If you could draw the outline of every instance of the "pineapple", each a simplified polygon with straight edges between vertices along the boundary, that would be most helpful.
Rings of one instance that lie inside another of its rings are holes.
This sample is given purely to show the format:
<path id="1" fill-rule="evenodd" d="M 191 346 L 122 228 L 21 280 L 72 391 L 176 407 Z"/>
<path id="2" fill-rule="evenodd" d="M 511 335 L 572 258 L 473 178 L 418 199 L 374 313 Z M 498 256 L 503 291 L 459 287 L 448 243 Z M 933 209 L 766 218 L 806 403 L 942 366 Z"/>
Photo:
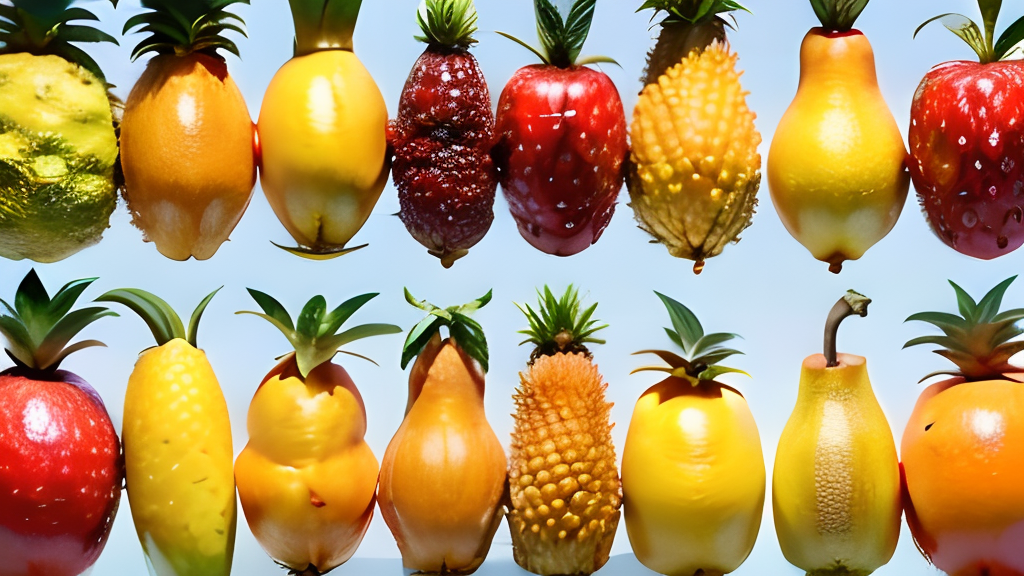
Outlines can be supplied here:
<path id="1" fill-rule="evenodd" d="M 10 4 L 0 3 L 0 257 L 17 260 L 27 258 L 39 262 L 56 262 L 98 242 L 116 205 L 115 165 L 118 157 L 118 142 L 115 129 L 115 101 L 109 96 L 103 74 L 94 60 L 71 42 L 117 42 L 114 38 L 94 28 L 70 22 L 98 19 L 94 14 L 80 7 L 70 7 L 74 0 L 12 0 Z"/>
<path id="2" fill-rule="evenodd" d="M 592 319 L 596 304 L 582 311 L 577 290 L 570 286 L 558 300 L 546 286 L 537 311 L 528 306 L 521 308 L 530 321 L 526 343 L 536 344 L 527 373 L 520 373 L 521 383 L 514 397 L 516 408 L 509 476 L 512 505 L 507 514 L 516 562 L 525 569 L 540 575 L 589 575 L 606 564 L 620 516 L 621 494 L 610 420 L 611 403 L 605 400 L 606 386 L 585 344 L 603 342 L 592 335 L 603 327 Z"/>
<path id="3" fill-rule="evenodd" d="M 736 65 L 737 57 L 727 44 L 723 14 L 743 8 L 732 0 L 648 0 L 642 7 L 666 13 L 656 47 L 649 54 L 644 87 L 636 106 L 630 131 L 632 147 L 628 184 L 632 206 L 641 228 L 667 247 L 672 256 L 694 260 L 694 273 L 701 273 L 706 259 L 717 255 L 751 223 L 761 178 L 760 135 L 754 126 L 755 115 L 748 107 Z"/>

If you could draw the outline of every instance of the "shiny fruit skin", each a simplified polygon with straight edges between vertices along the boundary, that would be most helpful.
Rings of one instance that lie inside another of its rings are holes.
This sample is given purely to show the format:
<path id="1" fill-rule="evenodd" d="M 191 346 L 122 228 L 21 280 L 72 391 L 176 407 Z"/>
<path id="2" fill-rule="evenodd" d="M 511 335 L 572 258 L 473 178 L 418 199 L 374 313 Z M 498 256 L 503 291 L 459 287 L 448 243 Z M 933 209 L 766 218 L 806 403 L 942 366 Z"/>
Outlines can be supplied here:
<path id="1" fill-rule="evenodd" d="M 772 200 L 787 230 L 818 259 L 830 263 L 837 272 L 843 261 L 858 259 L 894 227 L 906 201 L 910 178 L 905 168 L 906 150 L 899 128 L 878 87 L 873 50 L 866 37 L 857 30 L 839 34 L 815 27 L 805 36 L 801 49 L 801 78 L 798 92 L 775 132 L 768 158 L 768 177 Z"/>
<path id="2" fill-rule="evenodd" d="M 236 509 L 231 432 L 227 406 L 216 377 L 204 353 L 180 338 L 143 352 L 129 380 L 125 402 L 123 435 L 128 496 L 140 541 L 157 576 L 221 576 L 230 573 L 236 524 Z"/>
<path id="3" fill-rule="evenodd" d="M 394 150 L 393 176 L 401 207 L 399 215 L 410 234 L 448 267 L 482 239 L 492 225 L 497 173 L 490 153 L 494 138 L 494 120 L 488 88 L 477 60 L 468 51 L 430 46 L 417 60 L 403 89 L 397 118 L 388 124 L 388 143 Z"/>
<path id="4" fill-rule="evenodd" d="M 1008 380 L 965 382 L 961 379 L 951 379 L 930 386 L 920 395 L 903 436 L 901 450 L 907 520 L 918 546 L 936 567 L 953 576 L 1024 576 L 1024 462 L 1024 384 Z"/>
<path id="5" fill-rule="evenodd" d="M 925 76 L 915 94 L 911 111 L 909 168 L 924 212 L 933 231 L 946 244 L 961 253 L 981 259 L 991 259 L 1007 254 L 1024 244 L 1024 61 L 1008 61 L 980 64 L 976 62 L 956 61 L 937 65 Z"/>
<path id="6" fill-rule="evenodd" d="M 628 154 L 626 120 L 617 89 L 607 75 L 585 67 L 560 68 L 547 65 L 533 65 L 519 69 L 504 88 L 497 107 L 497 132 L 499 140 L 494 151 L 502 189 L 521 234 L 534 247 L 548 254 L 567 256 L 579 253 L 597 241 L 611 220 L 624 177 L 623 164 Z"/>
<path id="7" fill-rule="evenodd" d="M 77 576 L 93 565 L 105 546 L 119 504 L 123 472 L 120 444 L 107 412 L 97 393 L 83 380 L 69 372 L 57 371 L 48 379 L 40 380 L 38 373 L 10 369 L 0 373 L 0 559 L 0 576 Z"/>
<path id="8" fill-rule="evenodd" d="M 507 464 L 503 447 L 487 421 L 483 402 L 484 378 L 477 364 L 451 341 L 443 342 L 436 335 L 416 360 L 410 376 L 410 405 L 402 424 L 389 445 L 382 462 L 378 495 L 381 513 L 396 538 L 405 568 L 426 574 L 471 574 L 482 564 L 501 521 Z"/>
<path id="9" fill-rule="evenodd" d="M 224 60 L 202 54 L 193 53 L 186 56 L 161 55 L 152 59 L 127 100 L 121 130 L 121 156 L 125 182 L 125 196 L 135 224 L 163 255 L 174 260 L 208 260 L 228 238 L 248 206 L 256 180 L 255 129 L 241 92 L 230 76 Z"/>
<path id="10" fill-rule="evenodd" d="M 897 544 L 902 516 L 899 463 L 891 429 L 872 391 L 864 357 L 838 354 L 839 367 L 828 367 L 824 355 L 817 354 L 804 359 L 797 404 L 781 436 L 775 462 L 772 486 L 773 509 L 776 529 L 782 551 L 789 562 L 811 574 L 829 574 L 844 568 L 850 573 L 865 576 L 890 561 Z"/>
<path id="11" fill-rule="evenodd" d="M 251 531 L 270 556 L 290 569 L 301 572 L 312 566 L 323 574 L 347 561 L 359 545 L 372 517 L 379 464 L 364 438 L 366 427 L 365 409 L 361 396 L 346 371 L 338 365 L 328 362 L 314 368 L 304 380 L 300 376 L 293 355 L 289 355 L 268 374 L 252 401 L 248 417 L 249 442 L 236 461 L 235 476 L 241 503 Z"/>
<path id="12" fill-rule="evenodd" d="M 750 554 L 759 530 L 764 505 L 766 474 L 758 430 L 745 399 L 732 388 L 712 382 L 695 387 L 685 380 L 671 377 L 647 390 L 636 404 L 623 452 L 622 477 L 625 522 L 630 542 L 639 561 L 652 570 L 671 576 L 719 576 L 736 570 Z"/>
<path id="13" fill-rule="evenodd" d="M 264 97 L 258 125 L 261 152 L 260 177 L 268 201 L 281 222 L 299 245 L 316 250 L 343 248 L 365 223 L 385 186 L 390 167 L 386 157 L 386 128 L 388 117 L 384 99 L 373 79 L 353 52 L 346 50 L 326 50 L 291 59 L 275 75 Z"/>

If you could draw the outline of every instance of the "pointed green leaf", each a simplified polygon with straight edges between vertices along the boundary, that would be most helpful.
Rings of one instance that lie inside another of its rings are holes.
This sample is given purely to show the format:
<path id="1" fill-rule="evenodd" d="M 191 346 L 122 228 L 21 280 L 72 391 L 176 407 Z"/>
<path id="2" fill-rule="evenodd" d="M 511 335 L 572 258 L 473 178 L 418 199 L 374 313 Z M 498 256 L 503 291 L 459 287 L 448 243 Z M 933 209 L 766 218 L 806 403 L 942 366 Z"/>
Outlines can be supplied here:
<path id="1" fill-rule="evenodd" d="M 117 39 L 110 35 L 98 29 L 87 26 L 65 25 L 60 30 L 58 38 L 66 42 L 74 42 L 97 43 L 106 42 L 118 45 Z"/>
<path id="2" fill-rule="evenodd" d="M 919 384 L 924 382 L 934 377 L 941 376 L 946 376 L 957 377 L 963 375 L 958 372 L 954 371 L 935 371 L 925 376 L 918 381 Z"/>
<path id="3" fill-rule="evenodd" d="M 1000 36 L 995 45 L 994 54 L 996 60 L 1002 60 L 1013 56 L 1015 52 L 1021 51 L 1021 44 L 1024 43 L 1024 15 L 1008 27 Z"/>
<path id="4" fill-rule="evenodd" d="M 362 359 L 371 363 L 378 367 L 381 366 L 377 362 L 370 358 L 366 356 L 356 353 L 344 350 L 337 350 L 336 353 L 344 354 L 347 355 Z"/>
<path id="5" fill-rule="evenodd" d="M 713 333 L 701 337 L 694 345 L 690 353 L 692 357 L 697 357 L 706 351 L 709 351 L 719 345 L 734 339 L 741 338 L 738 334 L 728 333 Z"/>
<path id="6" fill-rule="evenodd" d="M 703 371 L 698 375 L 698 379 L 707 381 L 711 381 L 724 374 L 731 373 L 736 373 L 751 377 L 748 373 L 742 370 L 716 365 L 712 365 Z"/>
<path id="7" fill-rule="evenodd" d="M 700 357 L 692 359 L 695 364 L 698 361 L 708 365 L 713 365 L 723 361 L 726 359 L 735 355 L 744 355 L 744 353 L 734 349 L 718 348 L 714 350 L 707 352 Z"/>
<path id="8" fill-rule="evenodd" d="M 235 315 L 251 315 L 259 317 L 269 322 L 279 330 L 283 334 L 284 334 L 293 348 L 299 348 L 302 343 L 295 331 L 294 328 L 284 323 L 279 319 L 268 314 L 246 311 L 237 311 Z"/>
<path id="9" fill-rule="evenodd" d="M 673 374 L 674 370 L 673 368 L 662 366 L 645 366 L 634 369 L 630 373 L 630 375 L 636 374 L 642 372 L 654 371 L 664 373 Z"/>
<path id="10" fill-rule="evenodd" d="M 10 316 L 0 316 L 0 333 L 2 333 L 8 342 L 7 350 L 12 355 L 16 357 L 25 365 L 31 367 L 35 367 L 32 351 L 35 346 L 25 327 L 21 322 Z"/>
<path id="11" fill-rule="evenodd" d="M 955 292 L 957 297 L 958 307 L 961 314 L 968 322 L 976 322 L 978 318 L 977 314 L 978 310 L 977 304 L 973 298 L 964 290 L 960 286 L 953 282 L 949 281 Z"/>
<path id="12" fill-rule="evenodd" d="M 986 63 L 991 61 L 992 57 L 982 32 L 974 22 L 965 16 L 954 13 L 948 13 L 931 18 L 918 27 L 914 34 L 915 38 L 922 29 L 933 22 L 938 21 L 945 27 L 966 42 L 978 55 L 981 62 Z"/>
<path id="13" fill-rule="evenodd" d="M 319 336 L 335 334 L 340 328 L 354 313 L 371 300 L 378 296 L 380 293 L 368 293 L 351 298 L 346 301 L 329 313 L 323 317 L 321 326 L 318 333 Z"/>
<path id="14" fill-rule="evenodd" d="M 451 336 L 455 341 L 467 354 L 478 362 L 485 373 L 489 370 L 489 355 L 486 340 L 482 332 L 471 328 L 470 326 L 461 322 L 455 322 L 449 328 Z"/>
<path id="15" fill-rule="evenodd" d="M 50 297 L 33 267 L 20 283 L 15 295 L 15 309 L 28 330 L 33 343 L 37 344 L 53 324 L 47 323 L 47 310 L 50 304 Z"/>
<path id="16" fill-rule="evenodd" d="M 657 356 L 670 365 L 673 369 L 683 367 L 681 368 L 690 369 L 691 363 L 685 359 L 671 352 L 660 350 L 643 350 L 633 353 L 633 355 L 652 354 Z"/>
<path id="17" fill-rule="evenodd" d="M 911 315 L 904 322 L 920 321 L 932 324 L 949 334 L 952 329 L 962 333 L 967 325 L 967 321 L 961 317 L 953 314 L 938 312 L 922 312 Z"/>
<path id="18" fill-rule="evenodd" d="M 961 351 L 962 352 L 968 352 L 966 349 L 957 339 L 939 335 L 927 335 L 912 339 L 904 344 L 903 349 L 924 344 L 929 344 L 941 346 Z"/>
<path id="19" fill-rule="evenodd" d="M 484 307 L 492 300 L 493 294 L 493 290 L 489 290 L 486 294 L 479 298 L 461 306 L 455 307 L 455 310 L 463 314 L 470 314 Z"/>
<path id="20" fill-rule="evenodd" d="M 443 320 L 432 316 L 428 316 L 419 322 L 410 332 L 404 343 L 400 367 L 404 370 L 412 359 L 419 355 L 433 336 L 443 324 Z"/>
<path id="21" fill-rule="evenodd" d="M 105 343 L 95 340 L 84 340 L 63 349 L 50 363 L 49 368 L 55 370 L 59 368 L 61 363 L 69 356 L 74 353 L 88 348 L 97 347 L 106 347 Z"/>
<path id="22" fill-rule="evenodd" d="M 72 311 L 61 319 L 46 336 L 37 349 L 34 355 L 38 369 L 45 370 L 50 367 L 58 358 L 62 358 L 61 354 L 67 345 L 80 331 L 93 322 L 101 318 L 110 316 L 115 317 L 119 315 L 114 312 L 103 307 L 91 307 Z"/>
<path id="23" fill-rule="evenodd" d="M 551 64 L 547 55 L 525 42 L 507 33 L 499 31 L 496 31 L 496 33 L 516 43 L 530 51 L 540 59 L 543 64 Z"/>
<path id="24" fill-rule="evenodd" d="M 1006 291 L 1016 278 L 1015 275 L 1001 282 L 987 293 L 978 304 L 977 317 L 977 322 L 989 322 L 997 315 L 1002 304 L 1002 301 Z"/>
<path id="25" fill-rule="evenodd" d="M 994 33 L 998 17 L 1002 4 L 1002 0 L 979 0 L 978 2 L 983 18 L 983 24 L 985 31 L 985 38 L 987 46 L 992 46 L 994 39 Z"/>
<path id="26" fill-rule="evenodd" d="M 326 299 L 322 296 L 318 295 L 309 300 L 300 313 L 296 322 L 296 331 L 302 336 L 311 340 L 317 337 L 327 306 Z"/>
<path id="27" fill-rule="evenodd" d="M 999 365 L 1005 364 L 1007 362 L 1014 356 L 1024 350 L 1024 341 L 1016 341 L 1003 344 L 995 348 L 994 352 L 989 361 L 994 364 Z"/>
<path id="28" fill-rule="evenodd" d="M 176 338 L 185 339 L 187 335 L 184 327 L 177 313 L 163 300 L 151 293 L 137 289 L 120 289 L 110 291 L 96 298 L 96 302 L 112 302 L 121 304 L 126 306 L 142 318 L 150 329 L 158 345 L 162 345 Z"/>
<path id="29" fill-rule="evenodd" d="M 656 291 L 654 292 L 662 301 L 668 310 L 671 321 L 676 332 L 680 337 L 684 344 L 684 351 L 687 352 L 700 338 L 704 336 L 704 331 L 699 321 L 689 308 L 677 301 Z"/>
<path id="30" fill-rule="evenodd" d="M 685 347 L 680 337 L 677 332 L 668 328 L 664 328 L 664 329 L 671 341 L 679 347 L 685 350 Z"/>
<path id="31" fill-rule="evenodd" d="M 189 344 L 198 349 L 197 338 L 199 324 L 203 314 L 209 304 L 216 295 L 223 287 L 223 286 L 213 291 L 202 300 L 192 314 L 189 323 L 187 337 Z"/>
<path id="32" fill-rule="evenodd" d="M 54 296 L 49 305 L 48 316 L 49 324 L 52 325 L 58 320 L 69 312 L 86 288 L 88 288 L 98 278 L 87 278 L 70 282 L 61 288 Z"/>
<path id="33" fill-rule="evenodd" d="M 267 294 L 254 289 L 248 288 L 247 290 L 251 296 L 265 313 L 269 317 L 274 319 L 288 331 L 294 331 L 295 328 L 293 324 L 290 316 L 283 306 L 274 298 Z"/>
<path id="34" fill-rule="evenodd" d="M 1014 321 L 1018 321 L 1024 318 L 1024 308 L 1018 308 L 1004 311 L 998 314 L 993 318 L 993 322 L 999 322 L 1011 320 Z"/>

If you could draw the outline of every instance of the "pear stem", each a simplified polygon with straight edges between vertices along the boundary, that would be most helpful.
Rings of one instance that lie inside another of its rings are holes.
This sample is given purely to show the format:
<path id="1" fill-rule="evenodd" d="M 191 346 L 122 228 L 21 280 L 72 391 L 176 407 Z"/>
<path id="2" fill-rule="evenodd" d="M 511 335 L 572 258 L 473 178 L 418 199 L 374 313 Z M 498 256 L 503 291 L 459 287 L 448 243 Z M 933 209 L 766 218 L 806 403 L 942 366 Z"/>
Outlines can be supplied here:
<path id="1" fill-rule="evenodd" d="M 866 317 L 871 299 L 850 289 L 843 297 L 838 300 L 831 310 L 826 321 L 824 336 L 824 355 L 827 362 L 827 367 L 834 367 L 838 366 L 836 341 L 839 327 L 845 318 L 855 315 Z"/>

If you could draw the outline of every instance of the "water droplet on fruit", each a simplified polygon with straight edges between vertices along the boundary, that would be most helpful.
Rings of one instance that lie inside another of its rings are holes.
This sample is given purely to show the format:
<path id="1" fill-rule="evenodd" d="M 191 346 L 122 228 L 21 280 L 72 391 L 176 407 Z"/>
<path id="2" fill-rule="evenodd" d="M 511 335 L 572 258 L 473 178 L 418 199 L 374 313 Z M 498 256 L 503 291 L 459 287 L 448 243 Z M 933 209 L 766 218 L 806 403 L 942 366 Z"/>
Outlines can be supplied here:
<path id="1" fill-rule="evenodd" d="M 1024 219 L 1024 210 L 1019 206 L 1014 206 L 1010 211 L 1010 215 L 1019 225 Z"/>
<path id="2" fill-rule="evenodd" d="M 1004 173 L 1009 173 L 1015 166 L 1015 161 L 1005 156 L 1001 164 L 1001 168 Z"/>
<path id="3" fill-rule="evenodd" d="M 982 168 L 982 164 L 979 159 L 975 163 L 975 167 L 977 170 L 981 170 Z"/>
<path id="4" fill-rule="evenodd" d="M 565 228 L 568 229 L 573 229 L 575 225 L 573 222 L 568 222 L 565 224 Z"/>
<path id="5" fill-rule="evenodd" d="M 442 73 L 441 78 L 442 82 L 449 82 L 452 78 L 449 72 L 446 71 Z"/>
<path id="6" fill-rule="evenodd" d="M 997 245 L 999 249 L 1004 249 L 1008 246 L 1008 241 L 1007 237 L 1003 236 L 999 236 L 997 239 Z"/>
<path id="7" fill-rule="evenodd" d="M 991 185 L 988 190 L 990 196 L 994 197 L 998 195 L 998 189 L 995 185 Z"/>
<path id="8" fill-rule="evenodd" d="M 563 209 L 567 208 L 567 204 L 563 201 L 561 201 L 556 204 L 556 208 L 559 209 Z"/>
<path id="9" fill-rule="evenodd" d="M 973 210 L 969 209 L 963 213 L 962 218 L 963 225 L 968 228 L 972 228 L 977 225 L 978 221 L 978 214 Z"/>
<path id="10" fill-rule="evenodd" d="M 961 136 L 958 141 L 961 146 L 966 145 L 967 141 L 965 137 L 963 136 Z"/>
<path id="11" fill-rule="evenodd" d="M 454 89 L 450 91 L 450 95 L 454 98 L 456 98 L 460 96 L 462 92 L 458 89 Z"/>
<path id="12" fill-rule="evenodd" d="M 990 145 L 994 147 L 998 145 L 999 141 L 999 134 L 998 130 L 993 130 L 992 134 L 990 135 L 989 140 Z"/>

